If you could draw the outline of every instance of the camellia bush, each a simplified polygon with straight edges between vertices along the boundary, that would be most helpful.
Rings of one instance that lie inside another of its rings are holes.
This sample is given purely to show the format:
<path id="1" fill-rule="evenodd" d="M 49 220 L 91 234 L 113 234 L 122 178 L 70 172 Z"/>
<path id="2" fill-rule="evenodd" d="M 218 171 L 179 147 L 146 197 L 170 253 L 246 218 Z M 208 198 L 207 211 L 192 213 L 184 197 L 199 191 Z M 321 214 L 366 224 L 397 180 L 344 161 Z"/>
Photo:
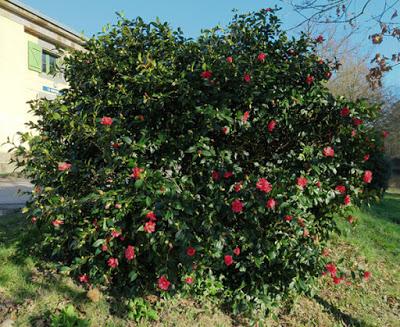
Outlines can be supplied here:
<path id="1" fill-rule="evenodd" d="M 336 65 L 319 58 L 316 53 L 323 36 L 290 38 L 281 30 L 275 10 L 265 9 L 255 13 L 235 16 L 227 28 L 206 30 L 195 41 L 159 22 L 146 24 L 139 18 L 131 22 L 121 17 L 117 24 L 86 43 L 87 52 L 75 52 L 65 60 L 65 76 L 70 85 L 56 100 L 38 100 L 31 104 L 38 121 L 29 123 L 35 132 L 22 134 L 23 144 L 15 147 L 16 162 L 36 186 L 32 198 L 25 211 L 43 236 L 36 243 L 46 256 L 59 263 L 63 272 L 75 277 L 79 283 L 102 286 L 136 295 L 152 293 L 169 294 L 177 292 L 215 296 L 231 304 L 235 313 L 268 308 L 290 295 L 309 292 L 314 281 L 325 272 L 336 284 L 351 276 L 331 260 L 326 245 L 336 227 L 334 217 L 347 217 L 352 206 L 366 203 L 382 194 L 384 187 L 372 183 L 381 168 L 376 164 L 382 157 L 382 136 L 371 127 L 379 112 L 379 107 L 360 101 L 354 103 L 331 95 L 325 85 Z"/>

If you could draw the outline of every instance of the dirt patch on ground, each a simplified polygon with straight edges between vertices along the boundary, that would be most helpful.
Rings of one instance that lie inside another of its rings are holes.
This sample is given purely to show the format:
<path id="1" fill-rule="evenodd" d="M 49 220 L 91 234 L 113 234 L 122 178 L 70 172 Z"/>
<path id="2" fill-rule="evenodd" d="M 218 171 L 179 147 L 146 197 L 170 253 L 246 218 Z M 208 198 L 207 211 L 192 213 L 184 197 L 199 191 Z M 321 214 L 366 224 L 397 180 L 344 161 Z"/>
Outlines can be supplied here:
<path id="1" fill-rule="evenodd" d="M 0 289 L 0 324 L 4 321 L 13 317 L 18 309 L 18 306 L 4 295 Z"/>

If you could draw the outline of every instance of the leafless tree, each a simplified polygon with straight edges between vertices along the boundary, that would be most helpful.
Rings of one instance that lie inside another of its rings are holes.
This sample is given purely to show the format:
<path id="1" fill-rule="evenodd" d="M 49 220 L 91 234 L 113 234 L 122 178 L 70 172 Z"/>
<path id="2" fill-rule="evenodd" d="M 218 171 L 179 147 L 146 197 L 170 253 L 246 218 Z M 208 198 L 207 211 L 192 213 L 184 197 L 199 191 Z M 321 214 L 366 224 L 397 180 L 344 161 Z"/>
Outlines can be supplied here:
<path id="1" fill-rule="evenodd" d="M 347 25 L 354 29 L 365 28 L 369 39 L 373 45 L 377 45 L 381 44 L 385 37 L 391 37 L 400 41 L 400 23 L 396 20 L 400 6 L 400 0 L 300 0 L 280 0 L 284 3 L 290 5 L 295 12 L 299 14 L 302 18 L 301 22 L 292 28 L 304 27 L 307 29 L 312 25 L 320 24 L 335 25 Z M 400 64 L 400 52 L 394 51 L 388 57 L 379 53 L 375 53 L 372 57 L 371 63 L 374 65 L 368 69 L 366 76 L 371 88 L 377 88 L 382 86 L 382 78 L 384 73 L 389 71 Z M 367 15 L 367 11 L 373 6 L 380 9 L 378 11 Z"/>

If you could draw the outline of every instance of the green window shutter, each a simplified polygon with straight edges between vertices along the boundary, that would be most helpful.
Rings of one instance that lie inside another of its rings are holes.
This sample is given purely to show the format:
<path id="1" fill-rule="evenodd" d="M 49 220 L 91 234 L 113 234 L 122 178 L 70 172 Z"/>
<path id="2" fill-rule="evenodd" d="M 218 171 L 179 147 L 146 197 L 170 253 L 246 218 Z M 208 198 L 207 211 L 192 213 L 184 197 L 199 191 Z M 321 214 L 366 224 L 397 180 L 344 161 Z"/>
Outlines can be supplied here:
<path id="1" fill-rule="evenodd" d="M 34 43 L 29 41 L 28 44 L 28 67 L 29 69 L 37 72 L 41 72 L 42 70 L 42 48 L 38 45 Z"/>

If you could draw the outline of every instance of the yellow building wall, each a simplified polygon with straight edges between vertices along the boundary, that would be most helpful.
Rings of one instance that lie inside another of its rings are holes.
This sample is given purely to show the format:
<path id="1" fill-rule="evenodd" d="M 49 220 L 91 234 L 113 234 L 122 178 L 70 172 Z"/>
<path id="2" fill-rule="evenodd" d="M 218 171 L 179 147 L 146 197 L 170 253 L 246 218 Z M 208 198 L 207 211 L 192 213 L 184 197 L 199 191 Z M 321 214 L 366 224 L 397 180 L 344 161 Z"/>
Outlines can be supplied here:
<path id="1" fill-rule="evenodd" d="M 25 123 L 35 118 L 29 112 L 30 108 L 27 101 L 44 96 L 43 86 L 47 86 L 56 89 L 60 90 L 68 86 L 64 83 L 55 83 L 51 77 L 28 69 L 28 41 L 38 43 L 38 39 L 34 36 L 26 33 L 23 25 L 17 23 L 5 17 L 0 16 L 0 173 L 9 172 L 14 168 L 8 165 L 9 156 L 7 151 L 10 147 L 4 144 L 8 137 L 18 143 L 19 139 L 16 133 L 19 131 L 27 131 L 28 129 Z M 48 97 L 55 97 L 49 93 Z"/>
<path id="2" fill-rule="evenodd" d="M 7 170 L 5 163 L 9 157 L 6 153 L 8 147 L 2 144 L 7 141 L 7 136 L 14 137 L 17 131 L 24 128 L 24 123 L 28 118 L 25 101 L 25 78 L 27 67 L 23 63 L 25 62 L 27 47 L 25 38 L 24 27 L 6 18 L 0 16 L 0 166 L 0 172 Z"/>

